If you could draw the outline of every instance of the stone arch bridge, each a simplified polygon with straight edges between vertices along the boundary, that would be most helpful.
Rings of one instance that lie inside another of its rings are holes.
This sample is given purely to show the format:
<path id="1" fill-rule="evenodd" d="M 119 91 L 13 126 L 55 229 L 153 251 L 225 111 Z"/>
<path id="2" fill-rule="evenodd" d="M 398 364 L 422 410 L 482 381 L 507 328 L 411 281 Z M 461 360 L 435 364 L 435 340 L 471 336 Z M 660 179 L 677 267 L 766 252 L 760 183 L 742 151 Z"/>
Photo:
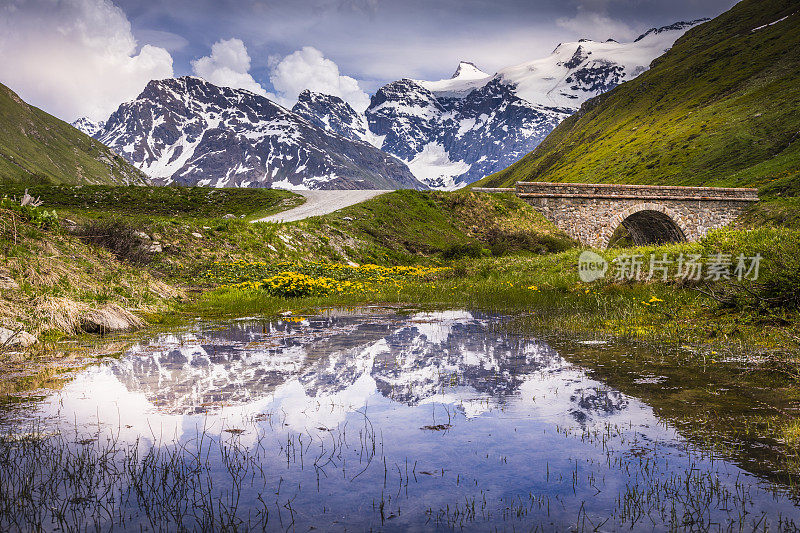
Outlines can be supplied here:
<path id="1" fill-rule="evenodd" d="M 699 240 L 711 229 L 722 227 L 733 221 L 749 203 L 758 201 L 757 189 L 609 184 L 518 182 L 514 189 L 472 189 L 487 192 L 514 192 L 569 235 L 585 245 L 600 248 L 606 248 L 616 230 L 622 225 L 627 229 L 636 245 Z"/>

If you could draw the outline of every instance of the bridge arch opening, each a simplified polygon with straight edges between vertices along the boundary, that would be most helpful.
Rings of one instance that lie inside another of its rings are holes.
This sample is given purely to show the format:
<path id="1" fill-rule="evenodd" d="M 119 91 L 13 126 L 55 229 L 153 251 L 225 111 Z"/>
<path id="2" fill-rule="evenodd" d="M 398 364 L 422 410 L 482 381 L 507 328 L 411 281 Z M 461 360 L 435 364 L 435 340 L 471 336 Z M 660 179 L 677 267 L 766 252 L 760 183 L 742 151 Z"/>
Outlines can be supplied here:
<path id="1" fill-rule="evenodd" d="M 649 206 L 628 212 L 624 212 L 618 217 L 619 221 L 617 228 L 611 234 L 607 242 L 607 246 L 644 245 L 683 242 L 687 240 L 686 233 L 676 220 L 674 216 L 661 206 Z"/>

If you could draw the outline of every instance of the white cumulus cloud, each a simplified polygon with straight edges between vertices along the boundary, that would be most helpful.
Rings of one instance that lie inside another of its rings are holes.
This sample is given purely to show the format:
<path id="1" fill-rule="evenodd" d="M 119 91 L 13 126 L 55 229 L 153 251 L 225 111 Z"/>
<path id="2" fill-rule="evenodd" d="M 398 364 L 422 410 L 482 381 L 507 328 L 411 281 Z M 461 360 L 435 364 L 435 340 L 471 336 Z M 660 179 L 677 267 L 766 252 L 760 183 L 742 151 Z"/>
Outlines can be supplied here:
<path id="1" fill-rule="evenodd" d="M 357 111 L 363 111 L 369 106 L 369 97 L 359 86 L 358 82 L 354 78 L 341 74 L 336 63 L 324 57 L 320 51 L 313 47 L 306 46 L 281 59 L 271 70 L 270 81 L 278 94 L 277 98 L 280 103 L 286 106 L 291 106 L 303 90 L 308 89 L 313 91 L 340 97 L 347 102 Z"/>
<path id="2" fill-rule="evenodd" d="M 262 96 L 268 96 L 262 86 L 249 74 L 251 59 L 242 40 L 234 39 L 224 39 L 217 42 L 212 46 L 211 55 L 192 61 L 193 72 L 198 76 L 215 85 L 248 90 Z"/>
<path id="3" fill-rule="evenodd" d="M 149 81 L 173 76 L 172 57 L 166 49 L 146 44 L 139 50 L 129 22 L 123 11 L 107 0 L 4 0 L 0 6 L 0 80 L 27 101 L 65 120 L 71 121 L 81 116 L 87 116 L 94 120 L 103 120 L 124 101 L 135 98 Z"/>

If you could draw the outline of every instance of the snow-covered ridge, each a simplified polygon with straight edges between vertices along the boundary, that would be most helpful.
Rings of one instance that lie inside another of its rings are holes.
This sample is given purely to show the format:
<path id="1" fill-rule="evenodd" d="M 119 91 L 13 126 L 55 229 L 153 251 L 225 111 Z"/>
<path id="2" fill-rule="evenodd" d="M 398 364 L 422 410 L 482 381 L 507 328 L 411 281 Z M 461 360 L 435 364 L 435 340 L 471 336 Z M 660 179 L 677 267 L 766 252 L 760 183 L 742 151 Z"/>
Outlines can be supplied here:
<path id="1" fill-rule="evenodd" d="M 461 98 L 473 90 L 486 84 L 493 77 L 480 69 L 473 63 L 466 61 L 461 61 L 458 66 L 455 72 L 451 78 L 435 81 L 431 81 L 415 80 L 416 83 L 435 94 L 438 97 L 450 97 Z"/>
<path id="2" fill-rule="evenodd" d="M 660 28 L 653 28 L 638 37 L 635 41 L 621 43 L 611 39 L 601 42 L 586 39 L 559 44 L 550 56 L 503 69 L 496 75 L 505 82 L 514 85 L 518 96 L 528 101 L 542 105 L 577 108 L 583 101 L 607 91 L 619 84 L 635 77 L 648 69 L 651 62 L 669 49 L 672 45 L 687 29 L 709 19 L 701 19 L 690 22 L 680 22 Z"/>
<path id="3" fill-rule="evenodd" d="M 508 166 L 532 150 L 566 117 L 577 110 L 583 102 L 637 76 L 648 69 L 651 62 L 666 51 L 689 28 L 708 19 L 701 19 L 648 30 L 634 41 L 621 43 L 611 39 L 601 43 L 587 39 L 560 44 L 546 57 L 505 68 L 494 74 L 489 74 L 470 62 L 462 60 L 451 78 L 434 81 L 403 79 L 388 84 L 378 90 L 365 113 L 367 130 L 374 135 L 370 142 L 405 162 L 417 178 L 432 188 L 454 190 Z M 320 121 L 329 121 L 332 125 L 345 122 L 359 125 L 340 132 L 354 139 L 364 139 L 362 121 L 341 111 L 335 104 L 313 109 Z"/>
<path id="4" fill-rule="evenodd" d="M 352 139 L 326 127 L 326 119 L 310 120 L 249 91 L 216 86 L 199 78 L 187 76 L 175 79 L 151 81 L 136 100 L 122 104 L 94 136 L 149 175 L 156 183 L 226 187 L 278 187 L 294 189 L 367 189 L 424 188 L 401 161 L 358 139 Z M 364 126 L 363 137 L 370 136 Z"/>

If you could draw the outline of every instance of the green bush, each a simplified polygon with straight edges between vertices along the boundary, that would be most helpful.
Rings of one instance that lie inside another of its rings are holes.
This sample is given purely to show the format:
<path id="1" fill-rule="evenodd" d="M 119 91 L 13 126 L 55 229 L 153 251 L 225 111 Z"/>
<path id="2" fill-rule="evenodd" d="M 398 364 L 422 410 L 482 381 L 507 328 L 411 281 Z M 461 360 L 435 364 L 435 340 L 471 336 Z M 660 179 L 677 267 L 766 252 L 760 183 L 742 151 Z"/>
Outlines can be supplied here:
<path id="1" fill-rule="evenodd" d="M 449 261 L 465 258 L 477 258 L 489 252 L 484 250 L 480 243 L 457 243 L 445 248 L 442 252 L 442 258 Z"/>
<path id="2" fill-rule="evenodd" d="M 43 229 L 48 229 L 56 226 L 58 222 L 58 217 L 55 210 L 49 211 L 38 207 L 27 205 L 24 206 L 5 195 L 0 201 L 0 209 L 4 209 L 12 212 L 19 216 L 24 221 L 29 222 Z"/>
<path id="3" fill-rule="evenodd" d="M 485 236 L 493 256 L 500 256 L 515 252 L 526 251 L 541 254 L 561 252 L 574 247 L 576 243 L 568 238 L 525 231 L 515 231 L 495 227 L 488 230 Z"/>
<path id="4" fill-rule="evenodd" d="M 791 229 L 766 227 L 748 231 L 741 231 L 726 229 L 711 232 L 702 244 L 707 256 L 717 252 L 731 254 L 734 265 L 739 254 L 749 257 L 760 255 L 761 257 L 757 279 L 732 279 L 709 286 L 707 293 L 723 307 L 753 311 L 764 314 L 771 314 L 777 311 L 793 311 L 800 310 L 800 231 Z"/>
<path id="5" fill-rule="evenodd" d="M 143 264 L 149 260 L 149 255 L 145 249 L 142 240 L 136 235 L 137 231 L 133 226 L 118 218 L 91 221 L 77 230 L 77 236 L 84 242 L 105 248 L 121 260 L 133 263 Z"/>

